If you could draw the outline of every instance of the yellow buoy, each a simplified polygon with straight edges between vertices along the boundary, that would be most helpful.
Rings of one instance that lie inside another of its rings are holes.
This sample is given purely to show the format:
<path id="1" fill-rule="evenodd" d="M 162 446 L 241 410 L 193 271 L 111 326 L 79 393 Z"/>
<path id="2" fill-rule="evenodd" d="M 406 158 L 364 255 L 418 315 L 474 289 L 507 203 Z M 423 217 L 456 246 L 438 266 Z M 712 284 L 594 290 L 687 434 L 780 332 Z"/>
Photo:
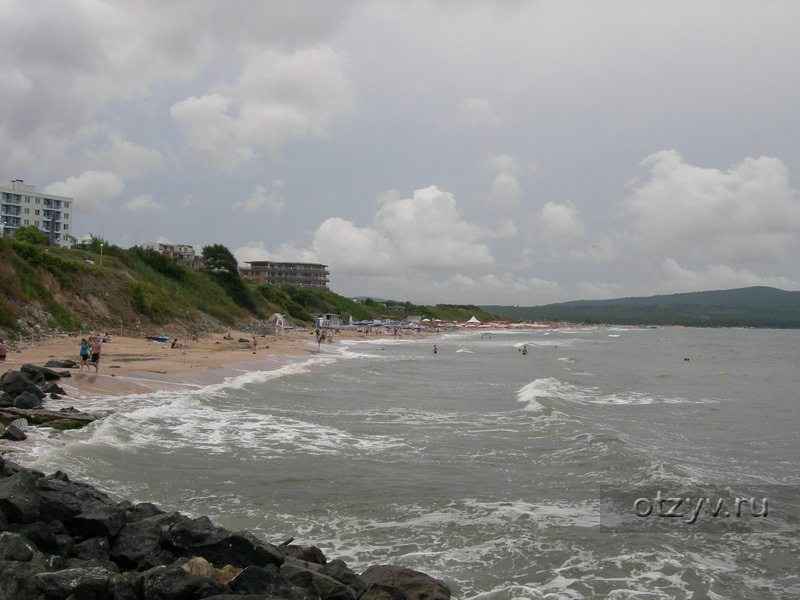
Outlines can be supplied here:
<path id="1" fill-rule="evenodd" d="M 720 375 L 726 375 L 728 374 L 724 371 L 720 372 Z"/>

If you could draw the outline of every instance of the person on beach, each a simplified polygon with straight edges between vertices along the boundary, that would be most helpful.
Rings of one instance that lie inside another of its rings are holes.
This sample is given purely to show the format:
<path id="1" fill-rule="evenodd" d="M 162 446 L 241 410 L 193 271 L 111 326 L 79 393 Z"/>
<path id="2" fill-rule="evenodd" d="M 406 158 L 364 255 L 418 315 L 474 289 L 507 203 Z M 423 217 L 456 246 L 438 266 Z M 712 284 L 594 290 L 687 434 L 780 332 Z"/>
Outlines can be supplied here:
<path id="1" fill-rule="evenodd" d="M 438 349 L 436 345 L 434 345 L 433 348 L 433 354 L 437 354 L 438 353 Z"/>
<path id="2" fill-rule="evenodd" d="M 91 362 L 95 369 L 95 373 L 99 372 L 99 366 L 100 356 L 102 348 L 102 343 L 99 336 L 93 336 L 91 344 Z"/>
<path id="3" fill-rule="evenodd" d="M 0 362 L 4 362 L 6 361 L 7 353 L 7 348 L 4 340 L 0 339 Z"/>
<path id="4" fill-rule="evenodd" d="M 80 348 L 79 353 L 81 363 L 79 371 L 83 371 L 84 367 L 89 368 L 88 362 L 90 349 L 91 347 L 89 343 L 86 338 L 82 338 L 80 344 Z"/>
<path id="5" fill-rule="evenodd" d="M 252 346 L 253 352 L 254 354 L 257 348 L 257 341 L 256 336 L 253 336 Z"/>

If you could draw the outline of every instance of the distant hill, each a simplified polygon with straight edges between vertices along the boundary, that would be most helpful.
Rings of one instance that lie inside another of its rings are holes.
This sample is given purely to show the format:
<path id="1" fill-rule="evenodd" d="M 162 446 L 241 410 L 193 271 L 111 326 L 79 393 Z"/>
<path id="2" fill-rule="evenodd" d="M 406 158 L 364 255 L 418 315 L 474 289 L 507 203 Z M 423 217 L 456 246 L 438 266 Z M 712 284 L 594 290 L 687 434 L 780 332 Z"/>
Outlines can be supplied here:
<path id="1" fill-rule="evenodd" d="M 591 324 L 654 325 L 670 325 L 720 327 L 800 328 L 800 292 L 791 292 L 763 286 L 736 289 L 602 300 L 583 300 L 528 307 L 488 305 L 481 306 L 485 311 L 514 319 L 536 321 L 568 322 Z"/>

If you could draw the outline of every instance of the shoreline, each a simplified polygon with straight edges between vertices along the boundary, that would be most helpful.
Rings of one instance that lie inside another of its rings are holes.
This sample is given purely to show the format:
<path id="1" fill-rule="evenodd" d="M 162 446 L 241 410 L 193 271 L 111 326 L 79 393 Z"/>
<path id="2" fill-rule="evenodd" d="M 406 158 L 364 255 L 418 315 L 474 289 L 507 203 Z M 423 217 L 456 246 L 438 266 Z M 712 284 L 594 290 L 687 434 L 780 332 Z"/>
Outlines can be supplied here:
<path id="1" fill-rule="evenodd" d="M 83 368 L 48 367 L 55 371 L 70 373 L 55 382 L 67 393 L 57 398 L 44 397 L 42 411 L 75 410 L 98 419 L 115 412 L 128 410 L 135 396 L 198 390 L 211 386 L 220 385 L 247 374 L 274 372 L 284 368 L 313 361 L 317 357 L 334 356 L 343 342 L 391 340 L 395 336 L 390 332 L 382 332 L 378 335 L 351 330 L 340 330 L 333 343 L 325 343 L 318 349 L 314 341 L 313 331 L 293 332 L 256 337 L 256 351 L 252 347 L 253 334 L 232 329 L 229 333 L 233 340 L 225 340 L 222 334 L 200 334 L 198 341 L 189 341 L 185 348 L 173 349 L 167 344 L 151 342 L 144 338 L 113 336 L 109 342 L 103 343 L 98 372 L 92 367 Z M 26 364 L 43 367 L 50 361 L 79 361 L 78 353 L 81 336 L 51 338 L 9 349 L 7 361 L 0 363 L 0 377 L 9 371 L 18 371 Z M 21 441 L 0 440 L 0 456 L 5 455 L 26 466 L 35 464 L 39 458 L 37 434 Z M 55 435 L 67 444 L 76 435 L 65 431 Z M 438 339 L 443 333 L 401 336 L 407 339 L 423 339 L 433 334 Z"/>

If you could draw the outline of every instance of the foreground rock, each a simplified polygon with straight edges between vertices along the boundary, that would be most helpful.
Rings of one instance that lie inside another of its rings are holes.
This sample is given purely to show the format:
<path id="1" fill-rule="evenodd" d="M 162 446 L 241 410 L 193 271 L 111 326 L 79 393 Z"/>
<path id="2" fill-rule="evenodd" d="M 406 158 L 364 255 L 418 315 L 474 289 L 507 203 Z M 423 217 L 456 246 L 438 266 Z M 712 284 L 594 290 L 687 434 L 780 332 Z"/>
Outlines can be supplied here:
<path id="1" fill-rule="evenodd" d="M 73 482 L 62 472 L 48 475 L 21 467 L 0 457 L 0 597 L 18 600 L 62 599 L 95 600 L 179 600 L 212 599 L 236 596 L 257 600 L 449 600 L 450 592 L 442 582 L 420 572 L 388 565 L 373 566 L 359 576 L 340 560 L 329 561 L 318 548 L 293 545 L 288 541 L 278 546 L 260 541 L 246 532 L 233 532 L 214 525 L 206 516 L 194 519 L 176 512 L 170 514 L 149 503 L 117 502 L 88 484 Z"/>
<path id="2" fill-rule="evenodd" d="M 96 416 L 83 413 L 71 408 L 54 411 L 43 409 L 43 399 L 49 397 L 55 399 L 66 395 L 64 390 L 55 382 L 59 379 L 72 376 L 70 372 L 57 372 L 50 368 L 25 363 L 19 371 L 7 371 L 0 376 L 0 439 L 8 439 L 20 441 L 25 439 L 24 429 L 13 424 L 23 418 L 27 424 L 45 425 L 62 429 L 70 429 L 82 427 L 95 420 Z"/>

